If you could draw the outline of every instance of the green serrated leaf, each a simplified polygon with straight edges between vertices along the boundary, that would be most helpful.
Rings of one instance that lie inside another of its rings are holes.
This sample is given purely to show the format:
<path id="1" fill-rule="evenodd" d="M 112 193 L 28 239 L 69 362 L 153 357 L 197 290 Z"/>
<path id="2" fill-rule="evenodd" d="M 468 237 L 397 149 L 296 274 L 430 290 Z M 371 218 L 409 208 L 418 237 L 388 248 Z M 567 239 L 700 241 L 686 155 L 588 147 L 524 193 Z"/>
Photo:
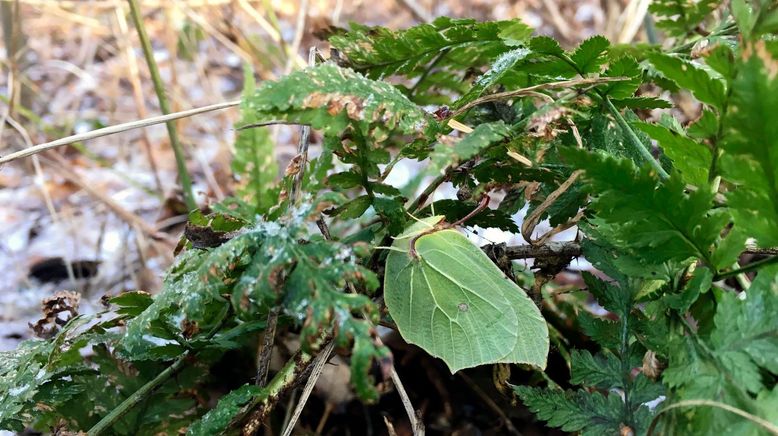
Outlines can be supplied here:
<path id="1" fill-rule="evenodd" d="M 500 83 L 502 78 L 512 69 L 523 60 L 532 52 L 528 48 L 520 47 L 501 54 L 494 62 L 489 70 L 477 79 L 472 88 L 452 105 L 454 108 L 458 108 L 480 97 L 483 92 Z"/>
<path id="2" fill-rule="evenodd" d="M 611 63 L 604 73 L 604 77 L 626 77 L 630 79 L 600 86 L 604 95 L 617 100 L 632 97 L 639 86 L 641 82 L 641 71 L 636 59 L 626 56 L 618 59 Z"/>
<path id="3" fill-rule="evenodd" d="M 247 108 L 254 111 L 258 119 L 266 121 L 281 119 L 296 123 L 309 124 L 314 128 L 323 130 L 326 135 L 338 135 L 351 123 L 355 123 L 376 142 L 386 139 L 388 134 L 394 130 L 411 135 L 421 135 L 430 124 L 430 117 L 419 107 L 388 83 L 371 80 L 352 70 L 326 63 L 294 72 L 274 82 L 264 82 L 246 102 Z"/>
<path id="4" fill-rule="evenodd" d="M 151 295 L 143 291 L 128 291 L 110 299 L 110 303 L 118 306 L 117 314 L 132 316 L 132 317 L 136 316 L 151 305 L 153 301 Z"/>
<path id="5" fill-rule="evenodd" d="M 599 72 L 601 66 L 606 60 L 604 55 L 611 43 L 604 36 L 598 35 L 584 40 L 570 57 L 576 65 L 580 73 L 585 74 L 595 73 Z"/>
<path id="6" fill-rule="evenodd" d="M 524 42 L 532 31 L 519 20 L 480 22 L 470 19 L 454 19 L 441 16 L 432 22 L 398 31 L 382 27 L 372 27 L 352 24 L 350 31 L 330 38 L 330 43 L 344 54 L 350 66 L 374 79 L 385 78 L 396 75 L 419 79 L 408 92 L 418 102 L 445 104 L 449 101 L 441 90 L 452 91 L 456 94 L 461 94 L 469 88 L 464 66 L 476 68 L 487 64 L 499 55 Z"/>
<path id="7" fill-rule="evenodd" d="M 696 1 L 676 0 L 654 0 L 649 7 L 649 10 L 658 18 L 657 25 L 673 36 L 685 36 L 693 32 L 710 14 L 715 9 L 721 4 L 718 0 L 700 0 Z"/>
<path id="8" fill-rule="evenodd" d="M 436 172 L 442 172 L 450 165 L 456 165 L 467 160 L 474 156 L 487 147 L 494 143 L 502 140 L 510 134 L 510 129 L 503 121 L 498 122 L 482 124 L 478 126 L 470 133 L 450 147 L 443 143 L 438 144 L 430 157 L 430 170 Z"/>
<path id="9" fill-rule="evenodd" d="M 731 292 L 722 293 L 714 318 L 714 327 L 708 336 L 676 336 L 672 338 L 669 366 L 663 373 L 663 382 L 675 391 L 674 402 L 689 399 L 712 398 L 751 413 L 760 414 L 759 404 L 755 398 L 774 386 L 774 380 L 778 373 L 778 364 L 773 357 L 778 353 L 778 319 L 773 315 L 778 308 L 778 267 L 772 266 L 760 271 L 748 290 L 740 297 Z M 752 425 L 731 414 L 723 414 L 708 410 L 701 410 L 692 414 L 676 417 L 680 422 L 673 423 L 673 428 L 687 428 L 700 429 L 706 432 L 721 432 L 741 426 L 738 434 L 757 434 Z"/>
<path id="10" fill-rule="evenodd" d="M 759 42 L 750 47 L 748 58 L 739 65 L 739 73 L 734 82 L 728 112 L 725 118 L 725 136 L 722 146 L 724 153 L 720 161 L 723 175 L 728 180 L 735 183 L 737 187 L 728 193 L 728 202 L 737 225 L 741 227 L 762 246 L 778 246 L 778 116 L 775 110 L 778 105 L 778 79 L 774 71 L 778 58 L 776 45 Z"/>
<path id="11" fill-rule="evenodd" d="M 713 276 L 712 272 L 708 268 L 702 267 L 695 269 L 693 278 L 687 284 L 680 294 L 665 295 L 665 300 L 669 307 L 677 310 L 682 313 L 687 312 L 693 303 L 696 301 L 700 294 L 707 292 L 712 284 Z"/>
<path id="12" fill-rule="evenodd" d="M 230 392 L 219 400 L 218 404 L 199 420 L 189 427 L 186 434 L 192 436 L 223 434 L 227 429 L 232 420 L 242 409 L 251 400 L 262 392 L 261 388 L 255 385 L 246 384 Z"/>
<path id="13" fill-rule="evenodd" d="M 327 184 L 333 187 L 343 189 L 347 189 L 356 187 L 361 185 L 362 181 L 362 176 L 352 171 L 348 171 L 334 174 L 327 177 Z"/>
<path id="14" fill-rule="evenodd" d="M 510 22 L 501 29 L 498 34 L 501 39 L 508 45 L 511 46 L 522 45 L 531 36 L 533 29 L 521 21 L 516 20 Z"/>
<path id="15" fill-rule="evenodd" d="M 620 340 L 618 332 L 618 323 L 596 317 L 587 312 L 581 312 L 578 316 L 577 320 L 583 332 L 603 348 L 615 350 L 618 346 Z"/>
<path id="16" fill-rule="evenodd" d="M 605 396 L 598 392 L 589 393 L 584 391 L 553 391 L 521 386 L 513 386 L 514 390 L 526 406 L 542 420 L 546 421 L 549 426 L 556 427 L 568 432 L 581 431 L 581 435 L 593 436 L 605 434 L 618 435 L 622 426 L 622 402 L 618 395 L 613 393 Z"/>
<path id="17" fill-rule="evenodd" d="M 535 53 L 556 56 L 560 56 L 564 54 L 564 51 L 556 40 L 550 37 L 546 36 L 539 36 L 531 39 L 529 45 L 531 50 Z"/>
<path id="18" fill-rule="evenodd" d="M 720 110 L 723 108 L 725 97 L 725 87 L 721 80 L 714 77 L 705 70 L 692 63 L 671 55 L 660 53 L 651 53 L 649 56 L 650 63 L 666 77 L 676 83 L 681 87 L 688 90 L 700 101 Z"/>
<path id="19" fill-rule="evenodd" d="M 686 136 L 683 132 L 679 132 L 658 124 L 651 124 L 643 122 L 632 123 L 659 143 L 663 151 L 673 162 L 674 167 L 681 173 L 681 177 L 687 182 L 697 186 L 702 186 L 708 183 L 708 175 L 712 158 L 710 150 L 704 145 L 697 142 Z"/>
<path id="20" fill-rule="evenodd" d="M 361 217 L 371 205 L 372 201 L 369 195 L 363 195 L 347 202 L 330 213 L 329 215 L 338 216 L 342 219 L 353 219 Z"/>
<path id="21" fill-rule="evenodd" d="M 616 159 L 604 155 L 571 150 L 569 154 L 578 167 L 585 169 L 590 191 L 597 194 L 591 206 L 597 213 L 590 221 L 594 226 L 601 226 L 615 245 L 633 250 L 636 257 L 655 263 L 670 261 L 681 262 L 693 257 L 704 260 L 710 267 L 712 247 L 720 241 L 720 232 L 730 219 L 725 210 L 713 209 L 713 192 L 703 187 L 694 192 L 686 192 L 685 184 L 676 173 L 666 181 L 660 184 L 651 171 L 637 168 L 630 160 Z"/>
<path id="22" fill-rule="evenodd" d="M 623 378 L 621 375 L 621 362 L 616 356 L 609 352 L 592 355 L 588 350 L 573 350 L 571 353 L 572 362 L 571 383 L 607 389 L 616 388 L 623 388 Z"/>

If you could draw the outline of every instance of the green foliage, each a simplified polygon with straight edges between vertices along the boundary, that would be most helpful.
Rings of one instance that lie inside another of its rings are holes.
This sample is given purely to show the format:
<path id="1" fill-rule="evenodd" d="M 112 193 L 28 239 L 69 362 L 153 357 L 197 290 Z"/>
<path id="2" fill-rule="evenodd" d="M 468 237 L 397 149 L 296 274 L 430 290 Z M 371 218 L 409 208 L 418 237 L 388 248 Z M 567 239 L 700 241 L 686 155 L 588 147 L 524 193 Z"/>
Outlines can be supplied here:
<path id="1" fill-rule="evenodd" d="M 453 373 L 465 368 L 491 363 L 526 363 L 541 369 L 545 367 L 549 344 L 547 328 L 537 308 L 521 289 L 505 277 L 486 255 L 458 232 L 450 230 L 439 230 L 424 234 L 443 217 L 431 217 L 410 226 L 403 234 L 396 238 L 386 264 L 384 291 L 387 306 L 401 333 L 408 342 L 417 344 L 433 356 L 440 357 Z"/>
<path id="2" fill-rule="evenodd" d="M 686 132 L 672 119 L 667 124 L 671 125 L 653 124 L 641 122 L 633 123 L 633 125 L 647 134 L 653 139 L 657 141 L 665 155 L 672 160 L 674 168 L 678 171 L 685 182 L 698 186 L 703 186 L 708 182 L 709 170 L 712 160 L 711 152 L 706 146 L 695 141 L 687 136 Z"/>
<path id="3" fill-rule="evenodd" d="M 276 82 L 264 82 L 247 101 L 245 110 L 254 110 L 259 121 L 283 120 L 303 124 L 309 124 L 316 129 L 320 129 L 327 135 L 340 135 L 351 122 L 358 127 L 363 135 L 368 135 L 376 142 L 382 142 L 394 130 L 406 134 L 421 134 L 428 126 L 431 120 L 426 113 L 389 84 L 368 79 L 356 72 L 329 64 L 324 64 L 292 73 Z"/>
<path id="4" fill-rule="evenodd" d="M 443 143 L 439 143 L 430 157 L 430 170 L 436 172 L 443 173 L 445 169 L 451 166 L 455 166 L 477 155 L 484 149 L 496 142 L 505 139 L 509 134 L 509 128 L 501 121 L 492 123 L 482 124 L 476 127 L 472 132 L 467 134 L 463 139 L 457 142 L 452 146 Z"/>
<path id="5" fill-rule="evenodd" d="M 193 435 L 202 435 L 217 434 L 221 433 L 228 428 L 230 423 L 253 398 L 262 392 L 261 388 L 254 385 L 246 384 L 232 391 L 220 399 L 217 405 L 189 428 L 186 434 Z"/>
<path id="6" fill-rule="evenodd" d="M 663 394 L 662 385 L 647 378 L 644 374 L 632 375 L 632 368 L 637 366 L 642 352 L 646 351 L 641 343 L 634 340 L 638 332 L 639 320 L 644 316 L 639 312 L 632 312 L 632 307 L 641 288 L 639 282 L 623 283 L 619 286 L 602 281 L 585 272 L 584 278 L 589 290 L 603 307 L 618 317 L 617 322 L 608 322 L 589 316 L 587 333 L 592 332 L 592 337 L 603 349 L 597 353 L 574 350 L 571 355 L 572 369 L 569 382 L 585 388 L 565 391 L 518 386 L 512 387 L 527 407 L 552 427 L 558 427 L 565 431 L 579 431 L 586 435 L 602 434 L 619 435 L 628 430 L 634 434 L 645 434 L 651 418 L 651 412 L 644 403 L 651 401 Z"/>
<path id="7" fill-rule="evenodd" d="M 524 406 L 552 427 L 589 434 L 646 434 L 652 419 L 667 434 L 758 434 L 759 429 L 743 415 L 778 423 L 777 360 L 778 256 L 742 256 L 747 243 L 768 249 L 778 245 L 778 47 L 775 43 L 778 9 L 771 1 L 685 2 L 662 0 L 651 5 L 660 28 L 674 38 L 671 45 L 612 45 L 597 35 L 568 50 L 516 20 L 486 23 L 444 18 L 401 31 L 357 25 L 330 38 L 341 56 L 256 87 L 247 72 L 239 127 L 280 121 L 311 126 L 322 140 L 304 166 L 297 157 L 280 181 L 269 134 L 259 126 L 238 130 L 232 168 L 239 183 L 234 195 L 204 211 L 192 211 L 175 261 L 156 296 L 135 290 L 107 299 L 105 310 L 92 316 L 75 316 L 66 323 L 52 321 L 53 304 L 44 308 L 54 337 L 23 342 L 17 350 L 0 353 L 0 425 L 1 429 L 73 432 L 95 429 L 116 434 L 236 434 L 258 410 L 269 430 L 279 434 L 285 394 L 295 386 L 315 355 L 331 340 L 349 365 L 352 387 L 363 401 L 379 400 L 377 385 L 396 365 L 376 326 L 395 326 L 405 340 L 442 359 L 452 372 L 490 364 L 520 364 L 525 386 L 513 387 Z M 261 389 L 254 384 L 260 332 L 290 359 Z M 499 228 L 531 243 L 517 248 L 494 243 L 480 249 L 443 219 L 460 227 Z M 555 278 L 579 255 L 600 271 L 581 273 L 585 287 Z M 687 92 L 702 104 L 694 121 L 673 102 Z M 676 407 L 686 400 L 714 400 L 746 412 L 737 415 L 714 407 Z M 412 161 L 410 181 L 395 182 L 394 170 Z M 573 225 L 577 227 L 576 241 L 550 242 Z M 510 260 L 533 255 L 532 269 L 520 269 Z M 437 190 L 448 182 L 457 190 L 455 199 Z M 714 7 L 729 19 L 715 24 Z"/>
<path id="8" fill-rule="evenodd" d="M 595 214 L 590 221 L 611 243 L 630 254 L 632 258 L 648 263 L 678 262 L 682 263 L 692 258 L 700 259 L 712 268 L 718 269 L 730 265 L 733 259 L 725 259 L 714 264 L 712 255 L 714 245 L 719 243 L 721 229 L 727 224 L 729 217 L 725 210 L 713 209 L 713 193 L 704 187 L 692 192 L 687 192 L 681 178 L 674 174 L 666 182 L 659 182 L 651 171 L 638 168 L 629 160 L 610 157 L 603 154 L 570 151 L 570 159 L 578 166 L 585 169 L 589 192 L 597 193 L 591 205 Z"/>
<path id="9" fill-rule="evenodd" d="M 260 121 L 258 115 L 248 107 L 249 97 L 255 93 L 255 83 L 252 71 L 248 67 L 244 73 L 244 87 L 241 108 L 241 119 L 235 126 L 240 129 L 237 134 L 234 146 L 235 150 L 235 155 L 232 162 L 232 172 L 240 178 L 240 185 L 235 195 L 247 205 L 255 205 L 255 211 L 260 214 L 266 212 L 275 203 L 274 196 L 278 194 L 272 189 L 278 173 L 278 165 L 275 158 L 274 147 L 269 132 L 266 128 L 244 128 Z"/>
<path id="10" fill-rule="evenodd" d="M 659 53 L 654 53 L 649 55 L 649 59 L 653 65 L 658 70 L 667 78 L 673 81 L 680 87 L 688 90 L 699 100 L 719 110 L 722 109 L 725 99 L 725 87 L 721 80 L 713 77 L 706 71 L 691 62 L 670 55 Z"/>
<path id="11" fill-rule="evenodd" d="M 711 12 L 719 5 L 719 2 L 714 0 L 698 0 L 694 1 L 674 0 L 659 0 L 651 2 L 649 9 L 653 14 L 659 18 L 657 25 L 673 36 L 685 36 L 689 34 L 708 17 Z"/>
<path id="12" fill-rule="evenodd" d="M 739 73 L 734 82 L 729 108 L 725 121 L 725 136 L 722 146 L 725 152 L 721 159 L 722 172 L 726 178 L 738 186 L 728 194 L 728 201 L 732 207 L 736 223 L 747 228 L 762 247 L 778 245 L 778 119 L 774 109 L 778 103 L 778 80 L 774 72 L 778 57 L 778 46 L 759 41 L 748 46 L 748 57 L 738 65 Z"/>
<path id="13" fill-rule="evenodd" d="M 670 356 L 668 367 L 663 374 L 663 381 L 675 391 L 675 400 L 714 398 L 759 416 L 768 413 L 768 403 L 762 401 L 774 394 L 778 366 L 774 357 L 778 351 L 778 322 L 773 315 L 778 308 L 778 269 L 771 267 L 762 270 L 750 287 L 747 296 L 742 299 L 730 293 L 722 293 L 713 320 L 713 329 L 707 337 L 675 335 L 671 345 L 678 351 Z M 677 430 L 687 429 L 710 434 L 717 432 L 744 434 L 760 434 L 754 425 L 729 414 L 721 414 L 707 408 L 691 411 L 680 411 L 663 420 Z"/>
<path id="14" fill-rule="evenodd" d="M 500 64 L 507 66 L 510 57 L 520 57 L 521 49 L 513 49 L 513 56 L 504 53 L 528 38 L 532 31 L 529 27 L 518 21 L 480 22 L 469 19 L 453 19 L 441 17 L 431 23 L 424 24 L 400 31 L 396 31 L 381 27 L 371 27 L 353 24 L 349 32 L 331 37 L 329 42 L 344 54 L 349 66 L 371 78 L 383 79 L 396 75 L 419 79 L 409 92 L 413 94 L 433 94 L 426 99 L 441 100 L 441 90 L 451 90 L 461 92 L 465 90 L 462 79 L 467 69 L 479 67 L 500 56 L 504 57 Z M 500 75 L 499 66 L 494 74 Z"/>
<path id="15" fill-rule="evenodd" d="M 600 71 L 600 67 L 605 61 L 604 54 L 610 45 L 609 41 L 603 36 L 598 35 L 590 38 L 581 43 L 572 54 L 570 58 L 576 65 L 578 71 L 584 74 L 596 73 Z"/>

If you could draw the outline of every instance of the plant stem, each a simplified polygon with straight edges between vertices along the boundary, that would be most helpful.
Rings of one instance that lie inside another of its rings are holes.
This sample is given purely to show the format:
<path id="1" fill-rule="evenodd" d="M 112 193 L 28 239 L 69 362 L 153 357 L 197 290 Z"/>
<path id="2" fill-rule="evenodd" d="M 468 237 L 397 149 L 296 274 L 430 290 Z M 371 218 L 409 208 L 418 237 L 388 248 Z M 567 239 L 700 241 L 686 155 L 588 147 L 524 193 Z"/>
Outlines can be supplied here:
<path id="1" fill-rule="evenodd" d="M 753 271 L 760 268 L 764 266 L 770 265 L 778 262 L 778 256 L 773 256 L 752 263 L 741 268 L 726 272 L 716 275 L 715 280 L 719 280 L 728 278 L 739 274 L 748 272 Z"/>
<path id="2" fill-rule="evenodd" d="M 451 48 L 447 48 L 442 50 L 436 58 L 430 63 L 422 74 L 410 90 L 409 92 L 409 96 L 414 96 L 414 95 L 421 85 L 431 73 L 432 71 L 443 58 L 447 55 Z"/>
<path id="3" fill-rule="evenodd" d="M 433 194 L 436 189 L 448 179 L 449 175 L 449 171 L 446 171 L 444 174 L 437 176 L 413 202 L 408 206 L 407 211 L 408 213 L 412 214 L 422 207 L 429 197 Z"/>
<path id="4" fill-rule="evenodd" d="M 184 366 L 186 359 L 190 353 L 187 350 L 170 366 L 154 378 L 132 394 L 108 414 L 104 417 L 87 432 L 87 436 L 96 436 L 101 434 L 109 428 L 136 405 L 145 399 L 147 395 L 153 391 L 166 381 Z"/>
<path id="5" fill-rule="evenodd" d="M 302 186 L 308 161 L 309 140 L 311 129 L 310 125 L 302 125 L 300 129 L 300 135 L 297 152 L 300 157 L 300 168 L 297 174 L 295 174 L 292 185 L 290 199 L 291 197 L 291 205 L 294 206 L 298 204 L 301 198 L 302 192 Z M 315 66 L 316 54 L 316 47 L 310 47 L 308 55 L 308 66 Z"/>
<path id="6" fill-rule="evenodd" d="M 634 147 L 643 158 L 648 161 L 660 177 L 662 179 L 668 179 L 669 175 L 661 166 L 661 165 L 646 148 L 639 139 L 634 131 L 608 97 L 604 95 L 603 99 L 608 109 L 615 118 L 617 123 L 627 136 Z"/>
<path id="7" fill-rule="evenodd" d="M 659 416 L 670 410 L 678 408 L 689 407 L 707 406 L 721 409 L 735 414 L 744 418 L 761 427 L 772 435 L 778 436 L 778 426 L 762 418 L 727 404 L 716 401 L 701 399 L 696 400 L 684 400 L 666 407 L 659 411 L 652 420 L 647 432 L 648 436 L 652 435 L 656 426 Z"/>
<path id="8" fill-rule="evenodd" d="M 264 389 L 261 394 L 254 397 L 245 409 L 248 411 L 253 411 L 248 421 L 243 428 L 243 435 L 249 435 L 256 434 L 265 418 L 271 411 L 275 403 L 281 396 L 284 392 L 296 384 L 298 378 L 306 369 L 315 356 L 301 351 L 298 351 L 295 355 L 291 357 L 280 371 L 275 375 Z"/>
<path id="9" fill-rule="evenodd" d="M 257 369 L 255 384 L 260 387 L 264 387 L 266 385 L 268 370 L 269 370 L 276 330 L 279 314 L 279 307 L 275 307 L 268 312 L 267 325 L 264 333 L 263 340 L 258 352 Z"/>
<path id="10" fill-rule="evenodd" d="M 156 116 L 148 118 L 115 125 L 57 139 L 53 141 L 38 144 L 0 157 L 0 165 L 22 158 L 30 156 L 51 149 L 66 145 L 75 144 L 84 141 L 158 124 L 178 119 L 185 118 L 213 111 L 235 107 L 240 104 L 240 99 L 173 113 L 166 115 Z M 0 101 L 5 101 L 4 96 L 0 95 Z"/>
<path id="11" fill-rule="evenodd" d="M 140 7 L 137 0 L 128 0 L 132 19 L 138 33 L 145 59 L 149 69 L 150 74 L 158 100 L 162 114 L 167 116 L 171 112 L 165 91 L 153 53 L 150 41 L 145 29 L 140 11 Z M 186 167 L 186 163 L 184 153 L 178 137 L 175 125 L 172 121 L 167 121 L 166 125 L 172 148 L 174 152 L 180 181 L 182 187 L 184 200 L 187 207 L 190 211 L 198 208 L 193 194 L 191 178 Z"/>
<path id="12" fill-rule="evenodd" d="M 596 88 L 595 92 L 600 96 L 622 130 L 627 136 L 630 142 L 638 153 L 656 170 L 661 179 L 665 179 L 669 178 L 668 173 L 662 168 L 660 164 L 643 144 L 629 124 L 623 117 L 617 108 L 613 104 L 608 96 Z M 568 54 L 564 54 L 556 56 L 569 65 L 584 79 L 585 73 L 577 65 Z"/>

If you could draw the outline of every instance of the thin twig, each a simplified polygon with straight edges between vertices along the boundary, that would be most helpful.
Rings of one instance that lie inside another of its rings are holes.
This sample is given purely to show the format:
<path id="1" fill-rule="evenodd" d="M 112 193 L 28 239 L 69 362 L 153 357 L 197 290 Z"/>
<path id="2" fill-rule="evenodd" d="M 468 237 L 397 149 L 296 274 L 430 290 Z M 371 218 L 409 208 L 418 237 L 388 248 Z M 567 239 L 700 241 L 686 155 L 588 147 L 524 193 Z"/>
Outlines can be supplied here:
<path id="1" fill-rule="evenodd" d="M 661 165 L 648 150 L 639 139 L 634 131 L 611 101 L 609 97 L 605 96 L 604 101 L 608 109 L 615 118 L 617 123 L 627 136 L 632 144 L 634 149 L 648 162 L 662 179 L 668 179 L 669 175 L 662 167 Z"/>
<path id="2" fill-rule="evenodd" d="M 421 208 L 425 204 L 428 199 L 435 191 L 441 185 L 448 180 L 449 175 L 449 171 L 446 171 L 444 174 L 437 176 L 413 202 L 407 207 L 407 212 L 412 214 Z"/>
<path id="3" fill-rule="evenodd" d="M 270 363 L 278 319 L 279 311 L 277 307 L 275 307 L 269 311 L 267 319 L 267 324 L 264 332 L 262 344 L 258 353 L 257 370 L 255 384 L 260 387 L 264 387 L 266 384 Z"/>
<path id="4" fill-rule="evenodd" d="M 289 436 L 294 428 L 314 387 L 333 351 L 335 346 L 335 341 L 331 340 L 321 351 L 316 357 L 313 362 L 313 369 L 308 379 L 290 420 L 287 426 L 283 431 L 282 436 Z"/>
<path id="5" fill-rule="evenodd" d="M 399 395 L 411 424 L 412 429 L 414 436 L 424 436 L 425 432 L 425 428 L 422 421 L 418 419 L 416 412 L 405 390 L 401 380 L 394 367 L 392 364 L 391 373 L 391 377 Z"/>
<path id="6" fill-rule="evenodd" d="M 163 123 L 175 120 L 205 113 L 239 106 L 241 100 L 235 100 L 178 112 L 120 124 L 66 137 L 40 144 L 0 157 L 0 165 L 54 148 L 123 132 L 135 129 Z"/>
<path id="7" fill-rule="evenodd" d="M 276 125 L 291 125 L 306 126 L 310 125 L 297 122 L 293 122 L 285 120 L 272 120 L 270 121 L 253 123 L 238 127 L 234 130 L 239 131 L 244 130 L 252 128 L 262 127 Z"/>
<path id="8" fill-rule="evenodd" d="M 267 416 L 273 409 L 276 403 L 285 392 L 295 386 L 299 378 L 307 369 L 314 356 L 305 352 L 299 351 L 290 358 L 284 366 L 271 380 L 259 396 L 254 397 L 248 405 L 244 407 L 245 413 L 240 413 L 240 417 L 235 419 L 242 419 L 246 413 L 251 412 L 251 415 L 242 430 L 242 434 L 246 436 L 256 435 Z"/>
<path id="9" fill-rule="evenodd" d="M 128 0 L 130 7 L 131 16 L 139 36 L 144 55 L 158 100 L 161 112 L 166 115 L 171 113 L 164 86 L 154 56 L 150 41 L 144 26 L 139 4 L 137 0 Z M 168 121 L 166 125 L 171 144 L 173 149 L 177 165 L 178 173 L 183 193 L 184 200 L 189 210 L 197 209 L 197 204 L 193 192 L 191 179 L 186 166 L 186 159 L 177 132 L 176 127 L 174 122 Z"/>
<path id="10" fill-rule="evenodd" d="M 565 88 L 582 85 L 591 85 L 628 80 L 630 78 L 624 77 L 593 77 L 589 78 L 574 79 L 556 82 L 552 82 L 540 84 L 520 89 L 487 95 L 474 100 L 464 105 L 455 111 L 450 118 L 455 118 L 471 108 L 483 103 L 503 100 L 530 95 L 532 95 L 539 90 L 543 90 Z"/>
<path id="11" fill-rule="evenodd" d="M 301 198 L 302 190 L 302 182 L 303 182 L 308 159 L 308 153 L 309 139 L 311 128 L 307 125 L 303 125 L 300 130 L 300 138 L 299 140 L 297 154 L 300 158 L 300 170 L 295 174 L 291 191 L 291 204 L 297 204 Z M 308 57 L 308 62 L 310 66 L 314 66 L 316 59 L 316 47 L 310 47 Z"/>
<path id="12" fill-rule="evenodd" d="M 719 280 L 738 275 L 744 273 L 752 271 L 768 265 L 775 264 L 778 260 L 778 256 L 773 256 L 752 263 L 741 268 L 726 272 L 716 275 L 715 280 Z"/>
<path id="13" fill-rule="evenodd" d="M 647 436 L 651 436 L 658 421 L 659 416 L 670 410 L 686 407 L 692 407 L 705 406 L 718 408 L 735 414 L 744 418 L 761 427 L 773 435 L 778 436 L 778 426 L 762 418 L 727 404 L 716 401 L 702 400 L 684 400 L 666 407 L 659 411 L 652 420 L 647 432 Z"/>
<path id="14" fill-rule="evenodd" d="M 107 430 L 117 421 L 128 412 L 136 405 L 142 401 L 151 393 L 183 367 L 190 352 L 186 351 L 178 358 L 172 364 L 153 379 L 136 391 L 104 417 L 87 432 L 87 436 L 96 436 L 101 434 Z"/>
<path id="15" fill-rule="evenodd" d="M 566 192 L 583 172 L 583 170 L 574 170 L 566 181 L 561 184 L 557 189 L 547 196 L 547 198 L 528 216 L 524 220 L 521 227 L 521 232 L 525 239 L 533 245 L 536 245 L 542 237 L 537 240 L 532 240 L 532 234 L 540 218 L 546 211 L 557 199 L 559 197 Z"/>
<path id="16" fill-rule="evenodd" d="M 482 401 L 500 417 L 505 425 L 509 433 L 516 436 L 521 436 L 521 434 L 515 427 L 510 419 L 498 404 L 488 395 L 468 376 L 460 371 L 459 375 L 471 389 L 480 397 Z"/>
<path id="17" fill-rule="evenodd" d="M 456 227 L 461 225 L 487 208 L 490 200 L 489 194 L 485 194 L 481 199 L 477 207 L 462 218 L 450 224 L 444 223 L 441 225 L 437 225 L 424 231 L 419 233 L 412 238 L 409 243 L 409 254 L 412 259 L 417 259 L 418 255 L 415 247 L 418 240 L 422 237 L 434 233 L 443 229 Z"/>

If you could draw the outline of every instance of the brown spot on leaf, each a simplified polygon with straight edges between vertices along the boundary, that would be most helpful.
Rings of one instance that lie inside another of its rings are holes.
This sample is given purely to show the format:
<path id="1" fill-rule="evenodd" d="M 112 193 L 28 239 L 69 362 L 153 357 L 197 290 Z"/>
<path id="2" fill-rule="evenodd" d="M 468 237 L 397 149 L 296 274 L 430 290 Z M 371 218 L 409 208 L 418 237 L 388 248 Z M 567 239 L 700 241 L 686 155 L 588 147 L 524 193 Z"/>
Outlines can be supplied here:
<path id="1" fill-rule="evenodd" d="M 241 297 L 240 302 L 240 308 L 244 311 L 248 311 L 250 307 L 250 300 L 249 296 L 247 292 L 244 292 Z"/>
<path id="2" fill-rule="evenodd" d="M 29 324 L 36 336 L 45 339 L 49 339 L 58 333 L 61 326 L 64 326 L 69 320 L 78 315 L 78 310 L 80 299 L 80 294 L 75 292 L 65 290 L 56 292 L 53 296 L 42 299 L 41 309 L 44 316 L 34 324 Z"/>
<path id="3" fill-rule="evenodd" d="M 643 358 L 642 371 L 649 379 L 656 380 L 660 376 L 663 370 L 665 365 L 657 359 L 655 352 L 649 350 L 645 354 Z"/>
<path id="4" fill-rule="evenodd" d="M 527 128 L 531 136 L 540 137 L 548 141 L 549 141 L 555 138 L 560 130 L 557 130 L 554 126 L 555 122 L 562 118 L 567 112 L 566 108 L 562 107 L 558 107 L 533 118 L 532 116 Z"/>
<path id="5" fill-rule="evenodd" d="M 338 93 L 325 93 L 315 92 L 306 97 L 303 102 L 303 108 L 319 108 L 326 107 L 329 115 L 336 115 L 344 110 L 349 118 L 355 120 L 359 120 L 363 119 L 364 115 L 363 111 L 364 107 L 362 99 L 354 96 L 337 94 Z"/>
<path id="6" fill-rule="evenodd" d="M 286 280 L 287 270 L 284 265 L 279 265 L 272 269 L 268 276 L 268 282 L 270 286 L 274 291 L 279 292 L 283 289 Z"/>
<path id="7" fill-rule="evenodd" d="M 191 321 L 185 318 L 181 323 L 182 333 L 185 338 L 190 338 L 200 332 L 199 323 Z"/>
<path id="8" fill-rule="evenodd" d="M 291 160 L 285 170 L 285 176 L 288 177 L 293 176 L 299 173 L 301 169 L 303 158 L 303 154 L 296 154 Z"/>
<path id="9" fill-rule="evenodd" d="M 772 57 L 772 54 L 767 50 L 766 45 L 764 40 L 759 40 L 755 45 L 756 55 L 763 61 L 769 80 L 773 80 L 778 74 L 778 60 Z"/>

